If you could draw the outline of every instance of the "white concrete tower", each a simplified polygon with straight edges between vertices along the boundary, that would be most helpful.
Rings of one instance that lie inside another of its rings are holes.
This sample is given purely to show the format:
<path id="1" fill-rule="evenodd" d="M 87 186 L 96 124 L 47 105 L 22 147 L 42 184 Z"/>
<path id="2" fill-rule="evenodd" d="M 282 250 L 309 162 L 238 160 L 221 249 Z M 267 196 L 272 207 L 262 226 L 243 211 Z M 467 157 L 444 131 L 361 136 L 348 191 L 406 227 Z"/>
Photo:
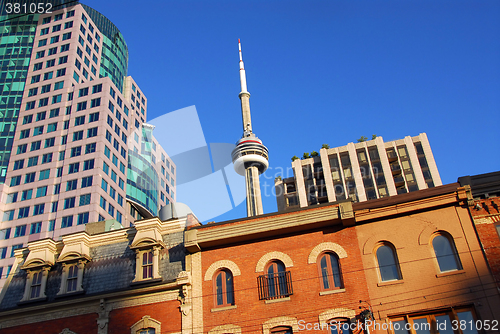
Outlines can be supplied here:
<path id="1" fill-rule="evenodd" d="M 268 149 L 263 145 L 261 140 L 256 137 L 252 130 L 249 100 L 250 94 L 247 90 L 246 78 L 244 66 L 242 58 L 241 45 L 240 40 L 238 40 L 239 44 L 240 70 L 240 74 L 241 92 L 238 94 L 241 101 L 241 106 L 244 132 L 242 137 L 236 144 L 236 146 L 232 153 L 232 158 L 235 170 L 239 174 L 245 176 L 247 199 L 247 217 L 263 214 L 263 210 L 260 185 L 259 179 L 259 175 L 265 172 L 268 167 Z"/>

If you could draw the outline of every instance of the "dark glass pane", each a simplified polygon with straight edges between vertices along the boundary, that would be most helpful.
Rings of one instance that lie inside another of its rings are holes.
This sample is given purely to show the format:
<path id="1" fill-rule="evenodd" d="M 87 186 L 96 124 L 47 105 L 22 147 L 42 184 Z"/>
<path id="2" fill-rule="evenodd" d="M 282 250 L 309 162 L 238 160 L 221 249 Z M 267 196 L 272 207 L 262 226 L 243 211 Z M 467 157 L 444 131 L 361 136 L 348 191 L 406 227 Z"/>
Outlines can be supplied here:
<path id="1" fill-rule="evenodd" d="M 463 334 L 477 334 L 478 332 L 476 328 L 476 323 L 471 311 L 466 311 L 462 312 L 457 312 L 458 317 L 460 322 L 463 323 L 464 320 L 466 324 L 466 328 L 464 329 L 461 328 Z"/>
<path id="2" fill-rule="evenodd" d="M 283 272 L 285 271 L 285 267 L 283 263 L 281 262 L 277 262 L 276 265 L 277 263 L 278 272 Z"/>
<path id="3" fill-rule="evenodd" d="M 442 235 L 439 235 L 434 238 L 432 243 L 439 266 L 441 272 L 443 272 L 461 269 L 458 264 L 455 252 L 448 238 Z"/>
<path id="4" fill-rule="evenodd" d="M 439 332 L 439 334 L 454 334 L 454 332 L 452 328 L 452 326 L 449 315 L 442 315 L 434 317 L 436 318 L 436 326 Z"/>
<path id="5" fill-rule="evenodd" d="M 281 295 L 287 295 L 288 293 L 288 288 L 286 282 L 286 272 L 283 271 L 283 272 L 278 273 L 279 289 Z"/>
<path id="6" fill-rule="evenodd" d="M 416 333 L 419 334 L 431 334 L 430 329 L 430 324 L 428 323 L 426 318 L 422 318 L 420 319 L 415 319 L 413 320 L 414 324 L 413 327 L 414 328 Z"/>
<path id="7" fill-rule="evenodd" d="M 31 294 L 30 298 L 35 298 L 39 297 L 40 293 L 40 287 L 38 284 L 37 286 L 33 286 L 31 290 Z"/>
<path id="8" fill-rule="evenodd" d="M 394 253 L 391 247 L 385 245 L 378 248 L 376 253 L 380 271 L 382 281 L 399 280 L 399 275 L 395 258 Z"/>
<path id="9" fill-rule="evenodd" d="M 222 272 L 218 274 L 216 278 L 216 291 L 217 305 L 223 305 L 223 296 L 222 281 L 222 277 L 223 273 Z"/>
<path id="10" fill-rule="evenodd" d="M 270 275 L 267 279 L 267 282 L 269 290 L 269 297 L 273 297 L 276 296 L 275 282 L 274 275 Z"/>
<path id="11" fill-rule="evenodd" d="M 393 322 L 393 326 L 394 332 L 396 334 L 410 334 L 410 333 L 406 328 L 407 324 L 406 320 L 399 320 L 401 321 L 397 321 Z"/>
<path id="12" fill-rule="evenodd" d="M 328 270 L 326 258 L 326 255 L 322 257 L 320 261 L 321 272 L 322 276 L 324 289 L 328 289 L 330 288 L 328 278 Z"/>
<path id="13" fill-rule="evenodd" d="M 333 278 L 335 287 L 339 287 L 341 286 L 340 273 L 338 261 L 337 257 L 331 254 L 329 254 L 330 259 L 331 263 L 331 266 L 333 274 Z"/>
<path id="14" fill-rule="evenodd" d="M 233 278 L 231 273 L 227 271 L 225 272 L 226 278 L 226 288 L 227 304 L 233 305 L 232 304 L 234 303 L 233 284 Z"/>

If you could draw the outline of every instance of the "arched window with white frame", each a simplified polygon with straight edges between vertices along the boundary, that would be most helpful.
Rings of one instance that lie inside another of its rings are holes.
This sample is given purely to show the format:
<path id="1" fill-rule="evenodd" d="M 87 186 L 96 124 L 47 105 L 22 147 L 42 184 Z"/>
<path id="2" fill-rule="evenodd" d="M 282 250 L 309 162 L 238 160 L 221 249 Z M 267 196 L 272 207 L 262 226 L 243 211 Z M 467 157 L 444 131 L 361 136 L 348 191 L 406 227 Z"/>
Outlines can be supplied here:
<path id="1" fill-rule="evenodd" d="M 377 247 L 376 252 L 376 257 L 379 269 L 380 276 L 381 282 L 390 281 L 401 280 L 402 277 L 397 256 L 396 251 L 393 245 L 387 242 L 383 242 Z"/>
<path id="2" fill-rule="evenodd" d="M 342 280 L 339 261 L 339 257 L 335 253 L 329 252 L 325 252 L 320 254 L 317 261 L 320 277 L 322 290 L 329 290 L 338 289 L 342 288 Z"/>
<path id="3" fill-rule="evenodd" d="M 458 254 L 453 241 L 451 237 L 447 233 L 441 232 L 434 236 L 432 240 L 432 244 L 440 272 L 447 272 L 452 271 L 461 270 L 462 268 Z"/>
<path id="4" fill-rule="evenodd" d="M 225 268 L 224 268 L 217 271 L 214 275 L 214 285 L 215 305 L 216 307 L 229 306 L 234 305 L 234 293 L 233 276 L 231 271 Z"/>

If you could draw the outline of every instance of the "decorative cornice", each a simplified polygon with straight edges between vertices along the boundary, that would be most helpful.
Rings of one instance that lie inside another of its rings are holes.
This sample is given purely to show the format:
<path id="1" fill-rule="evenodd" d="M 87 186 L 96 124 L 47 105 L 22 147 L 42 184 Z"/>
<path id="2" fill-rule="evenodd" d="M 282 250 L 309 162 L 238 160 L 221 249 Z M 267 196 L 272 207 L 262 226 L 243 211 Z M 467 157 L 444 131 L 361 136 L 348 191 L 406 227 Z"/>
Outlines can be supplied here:
<path id="1" fill-rule="evenodd" d="M 281 214 L 277 214 L 265 217 L 259 217 L 254 219 L 238 221 L 229 224 L 210 226 L 203 228 L 192 229 L 185 232 L 185 247 L 191 252 L 195 252 L 207 247 L 211 247 L 232 242 L 238 242 L 252 240 L 268 236 L 273 236 L 294 231 L 301 231 L 322 226 L 334 225 L 342 223 L 339 219 L 339 209 L 338 205 L 329 205 L 327 206 Z"/>
<path id="2" fill-rule="evenodd" d="M 456 204 L 461 200 L 457 192 L 450 193 L 438 196 L 430 197 L 414 201 L 404 202 L 389 206 L 372 208 L 359 210 L 355 209 L 356 223 L 359 223 L 375 219 L 385 218 L 396 215 L 407 214 L 411 212 L 423 210 L 428 210 L 436 207 Z"/>
<path id="3" fill-rule="evenodd" d="M 38 267 L 48 266 L 52 266 L 55 264 L 57 249 L 57 244 L 54 240 L 50 239 L 44 239 L 28 243 L 28 247 L 29 253 L 21 269 L 26 269 Z"/>
<path id="4" fill-rule="evenodd" d="M 63 311 L 66 317 L 99 312 L 101 300 L 107 300 L 107 304 L 112 304 L 113 309 L 123 308 L 165 301 L 172 301 L 176 300 L 180 289 L 185 283 L 174 282 L 164 284 L 141 288 L 127 290 L 118 292 L 89 296 L 40 304 L 32 306 L 25 305 L 22 309 L 17 309 L 0 312 L 0 328 L 6 328 L 25 324 L 51 320 L 60 318 Z"/>
<path id="5" fill-rule="evenodd" d="M 91 260 L 90 253 L 90 236 L 85 232 L 81 232 L 62 237 L 63 248 L 58 258 L 57 262 L 62 262 L 76 260 Z"/>
<path id="6" fill-rule="evenodd" d="M 167 248 L 163 241 L 163 237 L 161 231 L 162 227 L 162 223 L 157 216 L 153 218 L 137 222 L 135 224 L 136 233 L 132 242 L 130 246 L 131 249 L 138 249 L 149 248 L 153 246 L 159 246 L 163 248 Z"/>

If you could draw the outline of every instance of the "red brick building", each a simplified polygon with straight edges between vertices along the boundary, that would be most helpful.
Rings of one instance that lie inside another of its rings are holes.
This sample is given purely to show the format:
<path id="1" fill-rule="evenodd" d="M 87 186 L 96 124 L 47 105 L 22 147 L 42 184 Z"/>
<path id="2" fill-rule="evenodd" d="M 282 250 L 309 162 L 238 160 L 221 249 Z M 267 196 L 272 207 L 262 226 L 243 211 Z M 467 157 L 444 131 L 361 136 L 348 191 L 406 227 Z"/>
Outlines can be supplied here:
<path id="1" fill-rule="evenodd" d="M 473 220 L 477 235 L 480 241 L 491 271 L 500 289 L 500 192 L 500 172 L 494 172 L 492 173 L 462 177 L 458 180 L 462 186 L 470 186 L 473 199 L 469 201 L 469 209 Z"/>
<path id="2" fill-rule="evenodd" d="M 86 231 L 63 236 L 61 241 L 45 239 L 29 243 L 27 247 L 15 251 L 16 262 L 0 295 L 0 333 L 64 333 L 96 333 L 100 334 L 125 333 L 177 333 L 193 331 L 193 315 L 191 308 L 192 281 L 190 272 L 186 270 L 186 260 L 183 242 L 183 234 L 187 223 L 199 224 L 192 216 L 179 219 L 171 219 L 163 222 L 156 218 L 136 222 L 135 227 L 104 232 L 104 222 L 89 224 Z"/>
<path id="3" fill-rule="evenodd" d="M 183 333 L 286 333 L 301 332 L 341 334 L 459 334 L 494 333 L 498 325 L 500 302 L 499 293 L 477 236 L 469 209 L 473 199 L 470 187 L 462 187 L 457 183 L 361 203 L 343 201 L 231 221 L 201 225 L 191 216 L 163 221 L 156 218 L 138 221 L 135 227 L 104 232 L 99 224 L 88 224 L 87 231 L 64 236 L 59 242 L 48 239 L 33 242 L 15 252 L 16 262 L 0 295 L 0 333 L 129 333 L 134 334 Z M 462 320 L 468 327 L 456 327 Z"/>
<path id="4" fill-rule="evenodd" d="M 293 212 L 265 215 L 233 221 L 196 227 L 186 232 L 186 248 L 193 253 L 201 252 L 201 272 L 203 291 L 203 333 L 269 333 L 276 329 L 297 331 L 327 323 L 334 319 L 344 322 L 356 322 L 360 317 L 360 300 L 370 301 L 354 224 L 351 201 L 330 205 L 307 208 Z"/>
<path id="5" fill-rule="evenodd" d="M 469 192 L 458 184 L 451 184 L 388 198 L 360 203 L 342 202 L 312 206 L 298 210 L 194 227 L 187 231 L 185 236 L 186 248 L 192 255 L 198 255 L 198 262 L 193 262 L 193 276 L 202 279 L 202 323 L 198 324 L 204 333 L 290 333 L 298 331 L 317 333 L 338 333 L 337 327 L 327 327 L 332 321 L 351 326 L 351 332 L 408 334 L 431 333 L 453 333 L 459 334 L 480 333 L 476 328 L 451 330 L 453 326 L 462 321 L 492 321 L 500 318 L 500 298 L 478 242 L 468 210 Z M 373 320 L 377 325 L 366 328 L 358 324 L 366 319 Z"/>

